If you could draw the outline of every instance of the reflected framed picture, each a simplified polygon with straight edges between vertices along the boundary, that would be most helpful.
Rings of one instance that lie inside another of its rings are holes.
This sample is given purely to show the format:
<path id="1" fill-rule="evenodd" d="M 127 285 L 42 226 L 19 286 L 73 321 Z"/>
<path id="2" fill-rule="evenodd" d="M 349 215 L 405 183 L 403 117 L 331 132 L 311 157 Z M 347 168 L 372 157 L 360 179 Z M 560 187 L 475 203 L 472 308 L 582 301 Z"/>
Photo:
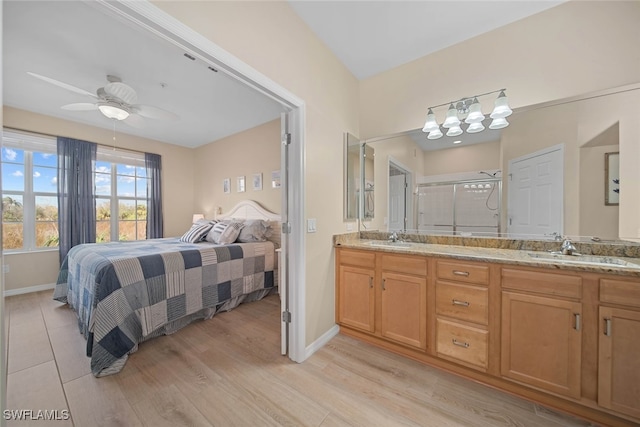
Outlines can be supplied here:
<path id="1" fill-rule="evenodd" d="M 257 173 L 253 175 L 253 189 L 254 191 L 258 191 L 262 190 L 263 185 L 262 182 L 262 173 Z"/>
<path id="2" fill-rule="evenodd" d="M 281 187 L 280 174 L 280 170 L 276 170 L 278 171 L 272 171 L 271 176 L 271 180 L 272 188 L 279 188 Z"/>
<path id="3" fill-rule="evenodd" d="M 225 178 L 223 181 L 223 191 L 225 194 L 229 194 L 231 192 L 230 185 L 230 180 L 229 178 Z"/>
<path id="4" fill-rule="evenodd" d="M 237 177 L 237 192 L 245 192 L 246 188 L 245 187 L 245 176 L 239 176 L 241 177 Z"/>
<path id="5" fill-rule="evenodd" d="M 619 177 L 619 152 L 613 152 L 609 153 L 605 153 L 605 205 L 610 206 L 619 205 L 620 180 Z"/>

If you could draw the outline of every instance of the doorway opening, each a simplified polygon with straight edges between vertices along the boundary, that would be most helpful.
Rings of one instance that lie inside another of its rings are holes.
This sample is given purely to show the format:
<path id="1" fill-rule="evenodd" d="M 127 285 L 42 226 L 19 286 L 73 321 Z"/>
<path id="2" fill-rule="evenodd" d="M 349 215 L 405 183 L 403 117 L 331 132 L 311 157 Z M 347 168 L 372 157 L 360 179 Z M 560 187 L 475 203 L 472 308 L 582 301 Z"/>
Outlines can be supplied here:
<path id="1" fill-rule="evenodd" d="M 413 178 L 412 173 L 409 168 L 403 165 L 395 159 L 389 158 L 388 165 L 388 187 L 389 191 L 388 196 L 388 230 L 392 231 L 407 232 L 409 224 L 413 224 L 413 200 L 412 196 Z"/>

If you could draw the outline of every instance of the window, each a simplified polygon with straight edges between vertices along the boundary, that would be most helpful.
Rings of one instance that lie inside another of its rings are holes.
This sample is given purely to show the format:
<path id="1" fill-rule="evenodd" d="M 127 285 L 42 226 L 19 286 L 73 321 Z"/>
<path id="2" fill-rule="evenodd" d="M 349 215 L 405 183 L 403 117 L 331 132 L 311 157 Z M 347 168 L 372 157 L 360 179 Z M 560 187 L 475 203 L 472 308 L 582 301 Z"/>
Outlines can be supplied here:
<path id="1" fill-rule="evenodd" d="M 57 161 L 55 139 L 50 137 L 28 136 L 6 132 L 3 138 L 3 146 L 1 151 L 2 173 L 2 193 L 3 209 L 2 213 L 3 229 L 3 249 L 9 251 L 42 250 L 57 247 L 59 240 L 57 218 L 58 212 L 57 189 Z"/>
<path id="2" fill-rule="evenodd" d="M 113 155 L 103 154 L 99 147 L 95 171 L 96 201 L 96 242 L 103 242 L 122 240 L 141 240 L 146 238 L 147 200 L 147 179 L 144 159 L 134 156 L 118 158 L 119 162 L 113 161 Z"/>
<path id="3" fill-rule="evenodd" d="M 30 251 L 57 248 L 59 243 L 57 185 L 57 138 L 4 130 L 1 153 L 3 216 L 2 242 L 4 251 Z M 147 198 L 147 177 L 143 154 L 117 151 L 110 148 L 98 147 L 97 158 L 94 169 L 96 202 L 96 242 L 105 242 L 123 240 L 146 240 Z"/>

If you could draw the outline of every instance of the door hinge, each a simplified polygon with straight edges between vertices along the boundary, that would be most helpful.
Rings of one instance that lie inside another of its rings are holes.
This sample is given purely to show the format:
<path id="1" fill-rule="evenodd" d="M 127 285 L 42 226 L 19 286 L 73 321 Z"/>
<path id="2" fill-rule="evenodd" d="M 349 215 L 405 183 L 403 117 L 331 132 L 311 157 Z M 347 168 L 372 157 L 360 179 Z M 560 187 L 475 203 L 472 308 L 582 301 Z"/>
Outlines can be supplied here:
<path id="1" fill-rule="evenodd" d="M 291 227 L 290 223 L 286 222 L 285 222 L 281 224 L 281 229 L 283 234 L 290 234 L 291 232 Z"/>
<path id="2" fill-rule="evenodd" d="M 286 133 L 282 135 L 282 139 L 281 141 L 283 145 L 290 145 L 291 143 L 291 133 Z"/>
<path id="3" fill-rule="evenodd" d="M 288 311 L 283 311 L 282 314 L 282 322 L 289 323 L 291 323 L 291 313 Z"/>

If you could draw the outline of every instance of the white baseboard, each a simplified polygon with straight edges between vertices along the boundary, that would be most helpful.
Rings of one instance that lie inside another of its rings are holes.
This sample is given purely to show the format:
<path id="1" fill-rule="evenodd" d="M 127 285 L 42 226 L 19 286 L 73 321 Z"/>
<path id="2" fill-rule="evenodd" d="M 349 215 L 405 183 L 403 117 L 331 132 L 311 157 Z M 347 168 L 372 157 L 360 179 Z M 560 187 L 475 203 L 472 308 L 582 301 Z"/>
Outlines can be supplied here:
<path id="1" fill-rule="evenodd" d="M 338 334 L 340 329 L 338 325 L 336 324 L 325 333 L 316 340 L 313 343 L 306 347 L 305 352 L 305 360 L 321 348 L 326 344 L 334 337 Z"/>
<path id="2" fill-rule="evenodd" d="M 46 284 L 27 287 L 15 289 L 7 290 L 3 292 L 4 297 L 24 294 L 42 291 L 45 290 L 53 290 L 55 287 L 55 283 L 49 283 L 51 284 Z"/>

